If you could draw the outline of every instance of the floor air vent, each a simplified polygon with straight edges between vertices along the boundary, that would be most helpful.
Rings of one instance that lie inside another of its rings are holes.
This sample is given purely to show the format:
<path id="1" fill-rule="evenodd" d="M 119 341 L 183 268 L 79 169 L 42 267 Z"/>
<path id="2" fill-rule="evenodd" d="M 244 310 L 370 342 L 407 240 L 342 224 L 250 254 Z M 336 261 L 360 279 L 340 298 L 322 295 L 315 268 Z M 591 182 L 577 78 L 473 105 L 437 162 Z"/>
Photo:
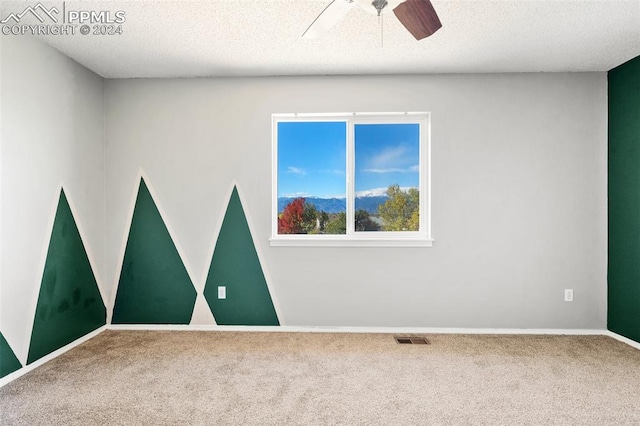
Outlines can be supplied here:
<path id="1" fill-rule="evenodd" d="M 428 345 L 430 344 L 429 340 L 423 337 L 401 336 L 394 336 L 395 339 L 398 344 L 411 344 Z"/>

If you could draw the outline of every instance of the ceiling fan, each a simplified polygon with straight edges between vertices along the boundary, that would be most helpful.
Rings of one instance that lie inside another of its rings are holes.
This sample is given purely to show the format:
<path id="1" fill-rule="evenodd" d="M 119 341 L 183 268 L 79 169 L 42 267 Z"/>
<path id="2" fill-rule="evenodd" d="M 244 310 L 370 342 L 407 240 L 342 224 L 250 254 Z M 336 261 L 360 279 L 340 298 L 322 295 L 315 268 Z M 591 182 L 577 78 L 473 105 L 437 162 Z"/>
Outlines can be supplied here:
<path id="1" fill-rule="evenodd" d="M 379 15 L 388 9 L 392 9 L 400 23 L 418 40 L 428 37 L 437 31 L 442 25 L 430 1 L 431 0 L 332 0 L 304 32 L 302 38 L 315 38 L 328 30 L 340 21 L 356 4 L 365 10 Z"/>

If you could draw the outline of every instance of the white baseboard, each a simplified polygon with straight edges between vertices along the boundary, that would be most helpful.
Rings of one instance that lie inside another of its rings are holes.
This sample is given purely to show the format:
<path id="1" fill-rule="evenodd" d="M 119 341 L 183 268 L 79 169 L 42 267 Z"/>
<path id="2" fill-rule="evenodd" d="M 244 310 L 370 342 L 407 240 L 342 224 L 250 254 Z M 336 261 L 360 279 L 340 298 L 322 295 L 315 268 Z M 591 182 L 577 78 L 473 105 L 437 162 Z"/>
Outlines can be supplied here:
<path id="1" fill-rule="evenodd" d="M 640 343 L 620 335 L 614 332 L 607 330 L 605 334 L 613 338 L 629 345 L 635 348 L 640 350 Z"/>
<path id="2" fill-rule="evenodd" d="M 176 331 L 230 331 L 253 332 L 293 332 L 316 333 L 367 333 L 390 334 L 478 334 L 482 335 L 493 334 L 504 335 L 508 334 L 523 335 L 604 335 L 607 330 L 593 329 L 529 329 L 475 328 L 449 328 L 427 327 L 353 327 L 331 326 L 236 326 L 214 325 L 169 325 L 147 324 L 140 325 L 124 324 L 108 325 L 109 330 L 153 330 Z"/>
<path id="3" fill-rule="evenodd" d="M 0 388 L 18 378 L 26 374 L 36 368 L 55 358 L 72 349 L 96 336 L 107 329 L 107 326 L 105 325 L 85 335 L 63 347 L 35 361 L 0 379 Z"/>

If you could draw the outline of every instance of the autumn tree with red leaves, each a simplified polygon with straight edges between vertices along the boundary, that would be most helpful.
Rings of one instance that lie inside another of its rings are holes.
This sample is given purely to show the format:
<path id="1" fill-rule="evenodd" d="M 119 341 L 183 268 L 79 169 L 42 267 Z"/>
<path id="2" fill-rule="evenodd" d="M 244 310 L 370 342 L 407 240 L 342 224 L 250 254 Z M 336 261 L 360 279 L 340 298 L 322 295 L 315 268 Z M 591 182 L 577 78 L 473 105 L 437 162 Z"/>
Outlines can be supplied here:
<path id="1" fill-rule="evenodd" d="M 303 219 L 305 199 L 303 198 L 296 198 L 286 206 L 278 218 L 278 234 L 299 234 L 303 233 Z"/>

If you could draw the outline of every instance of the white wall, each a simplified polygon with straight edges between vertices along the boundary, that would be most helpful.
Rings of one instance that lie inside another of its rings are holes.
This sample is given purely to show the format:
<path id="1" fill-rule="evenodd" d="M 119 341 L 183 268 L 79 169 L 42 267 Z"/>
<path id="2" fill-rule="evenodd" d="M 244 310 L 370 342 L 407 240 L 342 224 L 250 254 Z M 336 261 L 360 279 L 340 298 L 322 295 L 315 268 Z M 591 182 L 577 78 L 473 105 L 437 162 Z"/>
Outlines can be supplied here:
<path id="1" fill-rule="evenodd" d="M 45 258 L 61 185 L 63 186 L 82 236 L 99 285 L 105 273 L 105 255 L 104 234 L 105 230 L 104 133 L 104 90 L 103 79 L 52 48 L 33 38 L 25 36 L 2 36 L 0 40 L 0 64 L 1 206 L 0 329 L 22 363 L 26 359 Z"/>
<path id="2" fill-rule="evenodd" d="M 607 170 L 607 98 L 605 73 L 567 74 L 442 75 L 403 77 L 331 77 L 232 79 L 106 80 L 105 85 L 107 213 L 107 281 L 112 299 L 141 167 L 145 172 L 185 257 L 185 261 L 201 293 L 213 243 L 232 180 L 237 181 L 267 278 L 279 306 L 282 325 L 543 328 L 606 328 Z M 432 115 L 432 144 L 433 234 L 436 240 L 433 248 L 270 248 L 271 116 L 272 112 L 430 111 Z M 574 303 L 563 302 L 564 288 L 574 288 Z"/>

